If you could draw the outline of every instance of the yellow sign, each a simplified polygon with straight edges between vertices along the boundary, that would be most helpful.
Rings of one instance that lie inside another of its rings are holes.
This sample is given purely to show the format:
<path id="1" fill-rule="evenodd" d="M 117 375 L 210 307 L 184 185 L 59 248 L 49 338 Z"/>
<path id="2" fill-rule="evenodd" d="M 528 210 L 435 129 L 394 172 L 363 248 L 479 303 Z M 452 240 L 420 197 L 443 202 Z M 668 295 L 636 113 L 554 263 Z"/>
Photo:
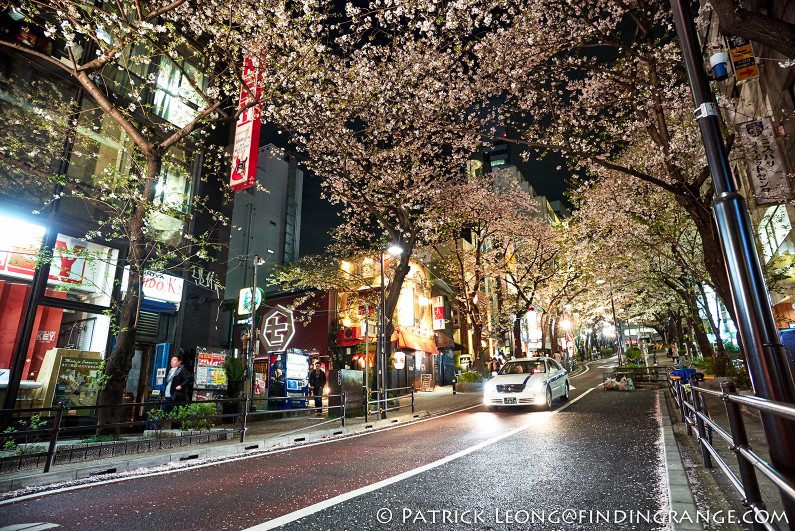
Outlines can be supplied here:
<path id="1" fill-rule="evenodd" d="M 735 74 L 736 82 L 759 77 L 759 69 L 755 61 L 752 44 L 746 39 L 739 37 L 729 37 L 730 55 Z"/>

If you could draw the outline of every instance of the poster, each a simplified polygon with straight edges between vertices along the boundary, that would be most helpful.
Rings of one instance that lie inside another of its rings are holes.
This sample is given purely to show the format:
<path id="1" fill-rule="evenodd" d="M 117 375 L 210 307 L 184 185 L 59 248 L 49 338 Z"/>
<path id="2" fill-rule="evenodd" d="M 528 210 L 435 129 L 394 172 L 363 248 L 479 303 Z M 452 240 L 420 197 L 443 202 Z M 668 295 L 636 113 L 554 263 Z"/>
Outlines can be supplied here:
<path id="1" fill-rule="evenodd" d="M 103 360 L 99 359 L 67 357 L 62 357 L 59 368 L 52 401 L 53 406 L 61 403 L 67 408 L 79 406 L 95 406 L 99 389 L 98 378 Z M 94 414 L 92 409 L 71 410 L 68 414 L 84 416 Z"/>
<path id="2" fill-rule="evenodd" d="M 227 384 L 224 363 L 227 353 L 225 349 L 216 349 L 210 350 L 202 348 L 197 348 L 197 355 L 194 386 L 199 389 L 226 389 Z"/>

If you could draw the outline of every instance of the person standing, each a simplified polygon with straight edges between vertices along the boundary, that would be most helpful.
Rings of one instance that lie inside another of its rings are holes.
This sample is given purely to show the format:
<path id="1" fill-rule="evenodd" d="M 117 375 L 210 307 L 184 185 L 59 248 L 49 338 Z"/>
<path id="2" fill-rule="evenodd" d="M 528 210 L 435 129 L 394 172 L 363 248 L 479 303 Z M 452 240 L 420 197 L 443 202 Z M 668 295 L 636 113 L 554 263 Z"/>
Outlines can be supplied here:
<path id="1" fill-rule="evenodd" d="M 188 392 L 194 376 L 183 366 L 182 354 L 180 353 L 172 356 L 170 360 L 170 370 L 165 383 L 163 410 L 167 413 L 177 406 L 188 402 L 189 398 Z"/>
<path id="2" fill-rule="evenodd" d="M 314 370 L 310 372 L 309 379 L 309 387 L 311 388 L 314 399 L 314 404 L 318 415 L 322 415 L 322 401 L 323 391 L 326 384 L 326 376 L 321 367 L 321 363 L 316 361 Z"/>

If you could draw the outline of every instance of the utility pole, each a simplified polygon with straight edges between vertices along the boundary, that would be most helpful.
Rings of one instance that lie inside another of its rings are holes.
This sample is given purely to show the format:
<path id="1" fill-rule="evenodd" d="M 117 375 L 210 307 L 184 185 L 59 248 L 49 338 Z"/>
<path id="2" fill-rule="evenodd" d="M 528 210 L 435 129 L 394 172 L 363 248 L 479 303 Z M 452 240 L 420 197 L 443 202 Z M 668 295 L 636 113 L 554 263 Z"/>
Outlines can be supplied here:
<path id="1" fill-rule="evenodd" d="M 713 210 L 728 274 L 741 344 L 744 349 L 754 391 L 761 398 L 795 405 L 795 386 L 786 352 L 778 334 L 754 241 L 746 201 L 740 194 L 731 172 L 728 157 L 721 133 L 717 106 L 709 85 L 690 8 L 691 3 L 684 0 L 672 0 L 673 16 L 696 108 L 694 114 L 700 129 L 715 191 Z M 795 484 L 795 422 L 769 413 L 761 413 L 762 422 L 769 445 L 771 462 L 791 484 Z M 795 521 L 795 503 L 782 491 L 782 500 L 790 522 Z"/>

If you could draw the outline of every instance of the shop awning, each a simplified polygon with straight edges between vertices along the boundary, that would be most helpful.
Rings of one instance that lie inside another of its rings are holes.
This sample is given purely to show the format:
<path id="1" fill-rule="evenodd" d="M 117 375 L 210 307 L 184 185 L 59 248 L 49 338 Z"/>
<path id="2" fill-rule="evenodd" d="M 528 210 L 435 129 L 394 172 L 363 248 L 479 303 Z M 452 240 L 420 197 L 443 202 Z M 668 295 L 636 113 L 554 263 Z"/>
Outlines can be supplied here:
<path id="1" fill-rule="evenodd" d="M 454 340 L 450 337 L 444 333 L 440 331 L 435 331 L 435 343 L 438 348 L 454 348 Z"/>
<path id="2" fill-rule="evenodd" d="M 402 350 L 402 348 L 421 351 L 433 354 L 438 354 L 438 352 L 434 339 L 401 330 L 396 330 L 391 337 L 393 343 L 397 343 L 397 348 Z"/>
<path id="3" fill-rule="evenodd" d="M 141 309 L 152 312 L 174 314 L 179 310 L 178 304 L 171 302 L 163 301 L 144 297 L 144 298 L 141 304 Z"/>

